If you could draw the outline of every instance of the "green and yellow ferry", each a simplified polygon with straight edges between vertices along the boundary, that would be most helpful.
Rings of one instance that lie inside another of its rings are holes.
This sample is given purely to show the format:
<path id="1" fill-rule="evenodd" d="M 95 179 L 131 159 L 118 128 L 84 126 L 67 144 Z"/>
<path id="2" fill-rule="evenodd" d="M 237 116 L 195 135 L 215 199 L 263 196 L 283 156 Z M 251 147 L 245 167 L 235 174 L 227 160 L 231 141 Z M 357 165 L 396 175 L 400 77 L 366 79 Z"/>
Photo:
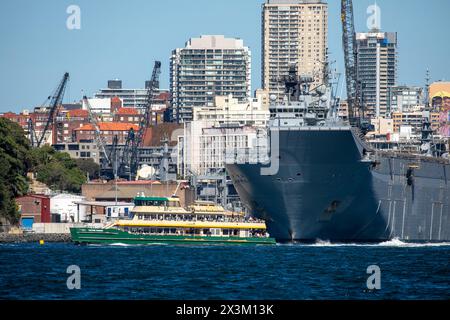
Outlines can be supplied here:
<path id="1" fill-rule="evenodd" d="M 127 244 L 251 244 L 260 244 L 267 245 L 277 243 L 267 235 L 265 222 L 245 218 L 243 213 L 228 212 L 222 207 L 209 202 L 196 202 L 186 209 L 181 206 L 178 198 L 172 197 L 135 197 L 134 202 L 134 207 L 128 219 L 115 221 L 106 225 L 102 228 L 76 227 L 70 229 L 72 241 L 78 244 L 112 244 L 116 243 Z"/>

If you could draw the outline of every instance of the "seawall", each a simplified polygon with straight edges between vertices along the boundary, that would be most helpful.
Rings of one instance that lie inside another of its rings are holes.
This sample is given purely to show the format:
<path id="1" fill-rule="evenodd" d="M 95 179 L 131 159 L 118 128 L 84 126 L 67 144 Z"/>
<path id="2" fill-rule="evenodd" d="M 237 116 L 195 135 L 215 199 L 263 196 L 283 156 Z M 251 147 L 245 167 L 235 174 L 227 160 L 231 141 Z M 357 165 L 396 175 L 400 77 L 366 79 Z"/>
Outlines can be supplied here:
<path id="1" fill-rule="evenodd" d="M 30 243 L 34 242 L 39 243 L 40 240 L 44 240 L 44 242 L 50 242 L 48 243 L 55 242 L 71 242 L 70 234 L 48 234 L 32 233 L 16 234 L 0 233 L 0 243 Z"/>

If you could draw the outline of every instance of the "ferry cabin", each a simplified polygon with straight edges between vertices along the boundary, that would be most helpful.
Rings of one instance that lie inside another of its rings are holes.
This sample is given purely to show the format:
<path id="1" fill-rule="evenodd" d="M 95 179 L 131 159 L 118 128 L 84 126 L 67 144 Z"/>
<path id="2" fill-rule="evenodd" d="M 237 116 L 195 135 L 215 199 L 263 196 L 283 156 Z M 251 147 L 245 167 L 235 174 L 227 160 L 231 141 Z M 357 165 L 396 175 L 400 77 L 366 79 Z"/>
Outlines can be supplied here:
<path id="1" fill-rule="evenodd" d="M 194 236 L 238 237 L 248 238 L 249 237 L 266 237 L 266 227 L 264 223 L 258 222 L 253 223 L 245 221 L 244 216 L 241 214 L 226 212 L 222 207 L 206 203 L 197 203 L 187 210 L 180 206 L 179 198 L 169 198 L 139 197 L 135 199 L 135 206 L 131 214 L 130 220 L 120 220 L 115 223 L 115 227 L 123 231 L 134 234 L 151 235 L 171 235 Z"/>

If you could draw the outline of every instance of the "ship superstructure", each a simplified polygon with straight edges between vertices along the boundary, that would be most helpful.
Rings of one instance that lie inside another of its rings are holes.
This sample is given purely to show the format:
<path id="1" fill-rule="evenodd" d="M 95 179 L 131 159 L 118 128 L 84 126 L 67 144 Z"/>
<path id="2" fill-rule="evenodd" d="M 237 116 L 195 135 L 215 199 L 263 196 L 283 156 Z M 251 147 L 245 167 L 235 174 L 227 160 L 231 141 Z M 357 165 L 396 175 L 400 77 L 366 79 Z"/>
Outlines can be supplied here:
<path id="1" fill-rule="evenodd" d="M 373 148 L 365 139 L 362 120 L 356 127 L 337 117 L 339 101 L 334 96 L 331 86 L 327 83 L 316 88 L 310 88 L 308 79 L 297 76 L 292 68 L 289 76 L 283 79 L 286 85 L 286 95 L 283 103 L 270 106 L 271 116 L 269 128 L 271 143 L 271 164 L 227 164 L 227 170 L 242 200 L 254 216 L 265 220 L 270 235 L 280 241 L 314 241 L 318 239 L 343 242 L 361 242 L 384 241 L 397 237 L 404 240 L 417 241 L 450 241 L 450 161 L 444 157 L 445 150 L 436 151 L 435 145 L 431 141 L 425 123 L 424 130 L 422 154 L 400 151 L 385 151 Z M 269 165 L 274 170 L 266 170 Z"/>

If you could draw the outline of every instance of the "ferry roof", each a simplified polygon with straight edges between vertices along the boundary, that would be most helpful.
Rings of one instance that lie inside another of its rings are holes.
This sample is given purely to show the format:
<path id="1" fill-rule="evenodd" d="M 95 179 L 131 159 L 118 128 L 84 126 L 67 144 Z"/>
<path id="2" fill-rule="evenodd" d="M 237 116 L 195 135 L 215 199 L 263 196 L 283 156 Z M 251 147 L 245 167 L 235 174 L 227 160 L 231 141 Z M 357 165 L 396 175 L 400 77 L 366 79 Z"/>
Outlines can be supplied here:
<path id="1" fill-rule="evenodd" d="M 179 198 L 159 197 L 135 197 L 134 200 L 151 201 L 179 201 Z"/>

